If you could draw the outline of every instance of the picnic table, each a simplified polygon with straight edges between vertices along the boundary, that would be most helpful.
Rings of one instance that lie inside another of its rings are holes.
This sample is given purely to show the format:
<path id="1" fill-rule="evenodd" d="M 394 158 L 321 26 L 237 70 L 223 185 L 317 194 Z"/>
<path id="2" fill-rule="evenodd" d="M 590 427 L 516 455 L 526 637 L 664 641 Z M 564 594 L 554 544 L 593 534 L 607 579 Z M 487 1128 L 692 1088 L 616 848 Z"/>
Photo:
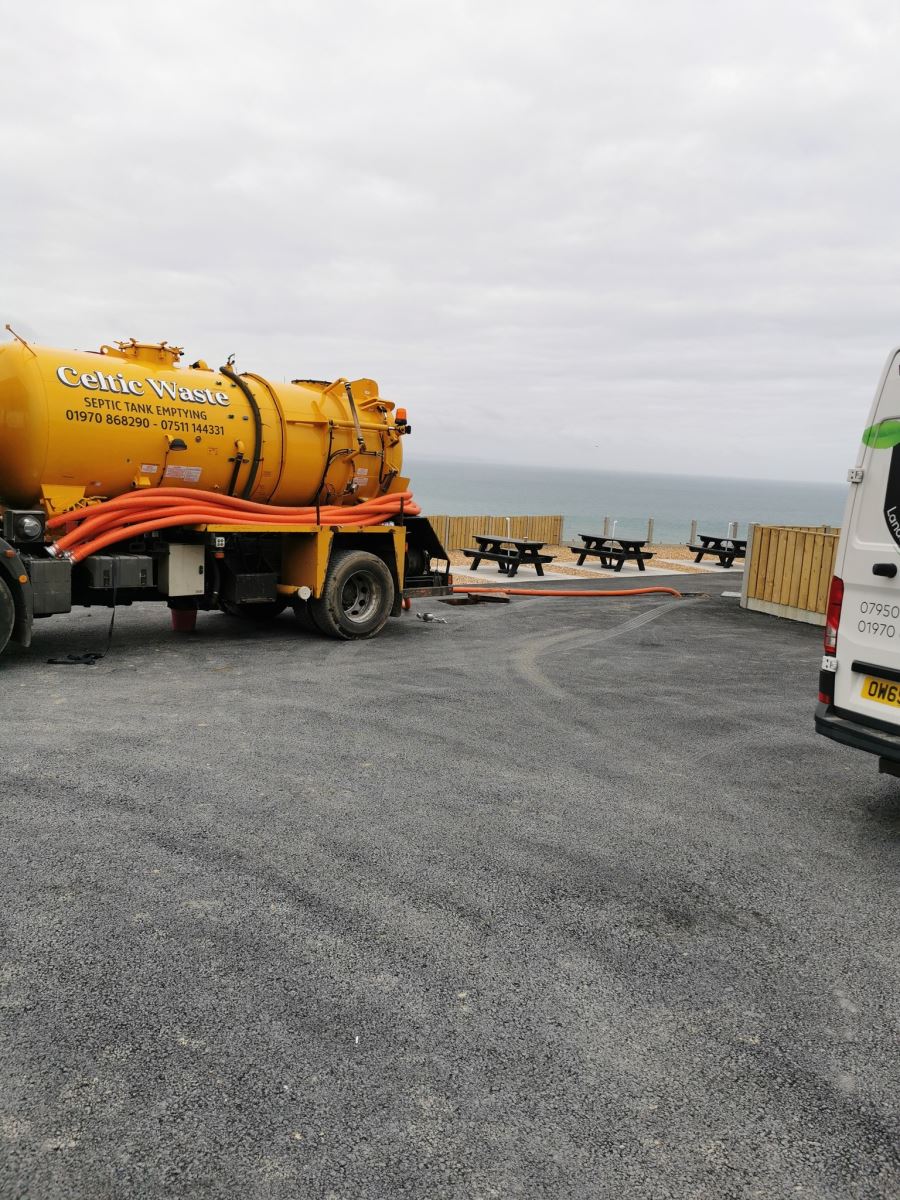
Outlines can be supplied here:
<path id="1" fill-rule="evenodd" d="M 721 566 L 730 568 L 736 558 L 746 558 L 746 539 L 739 539 L 726 536 L 721 536 L 698 534 L 698 544 L 689 544 L 688 548 L 695 553 L 695 562 L 700 563 L 705 554 L 717 556 Z"/>
<path id="2" fill-rule="evenodd" d="M 583 565 L 587 555 L 598 556 L 602 567 L 620 572 L 624 563 L 630 560 L 635 561 L 640 571 L 645 571 L 645 562 L 654 556 L 643 549 L 647 544 L 647 539 L 634 539 L 582 533 L 578 535 L 582 541 L 582 546 L 574 545 L 569 547 L 578 557 L 577 565 Z"/>
<path id="3" fill-rule="evenodd" d="M 546 543 L 527 539 L 477 534 L 472 536 L 478 547 L 464 549 L 463 553 L 472 558 L 472 570 L 476 571 L 483 558 L 498 562 L 500 572 L 511 577 L 515 576 L 519 567 L 523 564 L 530 564 L 534 566 L 537 574 L 543 577 L 543 564 L 553 561 L 554 556 L 540 553 Z"/>

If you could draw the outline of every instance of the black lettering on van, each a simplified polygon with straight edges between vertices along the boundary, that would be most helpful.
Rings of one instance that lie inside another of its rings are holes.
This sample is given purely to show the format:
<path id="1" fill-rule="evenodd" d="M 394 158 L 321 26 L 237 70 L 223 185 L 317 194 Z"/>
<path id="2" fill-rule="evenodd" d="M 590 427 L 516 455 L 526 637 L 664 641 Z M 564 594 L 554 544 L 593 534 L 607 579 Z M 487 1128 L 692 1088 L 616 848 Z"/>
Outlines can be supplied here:
<path id="1" fill-rule="evenodd" d="M 900 443 L 891 449 L 891 457 L 883 509 L 886 525 L 895 544 L 900 548 L 900 502 Z"/>

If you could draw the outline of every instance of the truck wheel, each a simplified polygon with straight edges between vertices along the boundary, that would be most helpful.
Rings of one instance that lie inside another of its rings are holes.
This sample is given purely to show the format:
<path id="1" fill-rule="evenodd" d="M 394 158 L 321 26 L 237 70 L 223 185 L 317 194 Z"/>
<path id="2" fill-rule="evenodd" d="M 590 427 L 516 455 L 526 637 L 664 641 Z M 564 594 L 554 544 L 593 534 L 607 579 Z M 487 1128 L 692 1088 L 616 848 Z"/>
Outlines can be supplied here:
<path id="1" fill-rule="evenodd" d="M 4 650 L 11 636 L 15 620 L 15 605 L 12 594 L 5 580 L 0 574 L 0 654 Z"/>
<path id="2" fill-rule="evenodd" d="M 220 602 L 222 609 L 229 615 L 246 620 L 262 622 L 277 618 L 286 608 L 288 603 L 285 599 L 267 602 L 257 603 L 233 603 L 225 601 Z"/>
<path id="3" fill-rule="evenodd" d="M 394 598 L 394 584 L 389 568 L 382 559 L 368 552 L 357 550 L 337 551 L 332 557 L 322 597 L 308 602 L 311 617 L 321 631 L 331 637 L 347 640 L 373 637 L 381 631 L 392 610 Z"/>

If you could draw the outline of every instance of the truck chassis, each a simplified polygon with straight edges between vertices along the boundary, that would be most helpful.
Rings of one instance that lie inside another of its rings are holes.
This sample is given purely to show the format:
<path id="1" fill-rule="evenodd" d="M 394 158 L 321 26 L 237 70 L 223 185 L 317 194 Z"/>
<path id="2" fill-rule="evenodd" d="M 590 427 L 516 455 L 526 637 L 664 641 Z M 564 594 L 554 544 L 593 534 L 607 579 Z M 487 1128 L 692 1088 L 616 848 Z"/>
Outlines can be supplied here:
<path id="1" fill-rule="evenodd" d="M 183 629 L 192 627 L 198 611 L 223 611 L 248 620 L 269 620 L 291 607 L 304 627 L 343 641 L 372 637 L 414 597 L 448 595 L 453 591 L 448 556 L 426 517 L 408 517 L 395 523 L 368 527 L 331 525 L 203 525 L 147 534 L 76 562 L 52 556 L 45 542 L 45 515 L 42 510 L 6 510 L 3 514 L 3 536 L 0 540 L 0 652 L 11 639 L 26 647 L 31 644 L 34 619 L 70 612 L 73 607 L 130 605 L 136 601 L 164 601 L 173 612 L 173 624 Z"/>

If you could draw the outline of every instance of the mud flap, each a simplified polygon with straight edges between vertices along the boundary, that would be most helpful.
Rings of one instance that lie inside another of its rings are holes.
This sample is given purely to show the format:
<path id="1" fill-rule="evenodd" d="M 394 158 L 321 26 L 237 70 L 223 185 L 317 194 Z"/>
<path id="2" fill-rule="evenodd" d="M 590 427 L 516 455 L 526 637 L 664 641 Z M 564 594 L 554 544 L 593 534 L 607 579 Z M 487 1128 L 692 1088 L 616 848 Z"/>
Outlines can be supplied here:
<path id="1" fill-rule="evenodd" d="M 11 639 L 26 648 L 31 645 L 34 614 L 34 604 L 33 589 L 24 564 L 16 549 L 4 540 L 0 538 L 0 568 L 12 592 L 15 605 L 15 619 Z M 26 576 L 26 582 L 21 582 L 22 576 Z"/>

